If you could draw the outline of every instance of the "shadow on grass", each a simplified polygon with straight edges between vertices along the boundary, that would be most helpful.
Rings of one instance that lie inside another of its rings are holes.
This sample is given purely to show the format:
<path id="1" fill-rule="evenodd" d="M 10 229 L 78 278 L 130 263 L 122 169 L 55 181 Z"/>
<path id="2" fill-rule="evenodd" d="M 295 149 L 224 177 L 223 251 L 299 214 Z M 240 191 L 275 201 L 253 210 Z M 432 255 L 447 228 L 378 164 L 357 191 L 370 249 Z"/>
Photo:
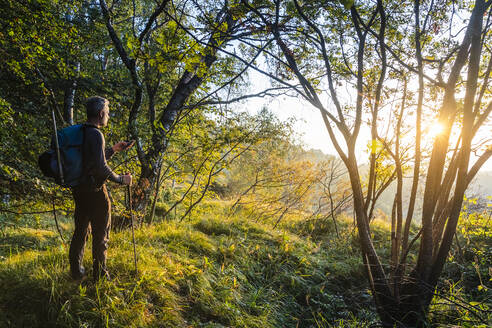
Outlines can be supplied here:
<path id="1" fill-rule="evenodd" d="M 54 247 L 60 244 L 60 239 L 58 235 L 52 231 L 29 229 L 24 229 L 14 232 L 10 232 L 0 237 L 0 256 L 6 257 L 30 250 L 45 250 L 51 247 Z"/>

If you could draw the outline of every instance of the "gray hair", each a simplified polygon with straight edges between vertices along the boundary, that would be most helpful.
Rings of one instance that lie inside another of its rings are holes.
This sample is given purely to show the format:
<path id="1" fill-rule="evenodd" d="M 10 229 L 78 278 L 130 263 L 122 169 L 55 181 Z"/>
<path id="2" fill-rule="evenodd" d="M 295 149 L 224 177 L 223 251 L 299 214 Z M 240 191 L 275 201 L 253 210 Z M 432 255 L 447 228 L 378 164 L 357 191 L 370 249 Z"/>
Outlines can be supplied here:
<path id="1" fill-rule="evenodd" d="M 102 97 L 98 96 L 94 96 L 87 99 L 85 105 L 86 109 L 87 119 L 96 118 L 98 117 L 100 112 L 109 104 L 108 100 Z"/>

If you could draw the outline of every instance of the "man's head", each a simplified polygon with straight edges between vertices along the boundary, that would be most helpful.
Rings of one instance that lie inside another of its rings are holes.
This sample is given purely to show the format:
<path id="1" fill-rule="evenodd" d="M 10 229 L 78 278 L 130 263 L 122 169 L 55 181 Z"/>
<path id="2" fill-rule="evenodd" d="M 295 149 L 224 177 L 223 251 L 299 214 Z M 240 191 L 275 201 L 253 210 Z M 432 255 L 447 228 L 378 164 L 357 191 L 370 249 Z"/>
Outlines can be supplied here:
<path id="1" fill-rule="evenodd" d="M 109 105 L 108 107 L 109 101 L 102 97 L 98 96 L 94 96 L 87 99 L 85 106 L 87 115 L 87 121 L 94 124 L 102 127 L 107 125 L 109 118 Z"/>

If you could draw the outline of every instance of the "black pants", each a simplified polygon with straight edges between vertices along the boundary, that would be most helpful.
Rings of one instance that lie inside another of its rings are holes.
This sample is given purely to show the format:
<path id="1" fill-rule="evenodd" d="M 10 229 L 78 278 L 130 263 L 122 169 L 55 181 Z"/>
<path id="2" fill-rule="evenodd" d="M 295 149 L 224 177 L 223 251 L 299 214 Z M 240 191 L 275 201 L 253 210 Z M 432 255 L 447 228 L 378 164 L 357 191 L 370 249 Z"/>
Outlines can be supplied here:
<path id="1" fill-rule="evenodd" d="M 107 193 L 106 186 L 104 185 L 97 191 L 84 190 L 83 188 L 73 188 L 72 193 L 75 203 L 75 229 L 70 246 L 69 257 L 71 273 L 74 278 L 80 277 L 83 273 L 83 269 L 82 265 L 85 245 L 90 230 L 92 230 L 92 243 L 93 269 L 94 279 L 96 280 L 100 277 L 108 274 L 106 266 L 106 261 L 111 221 L 111 203 Z"/>

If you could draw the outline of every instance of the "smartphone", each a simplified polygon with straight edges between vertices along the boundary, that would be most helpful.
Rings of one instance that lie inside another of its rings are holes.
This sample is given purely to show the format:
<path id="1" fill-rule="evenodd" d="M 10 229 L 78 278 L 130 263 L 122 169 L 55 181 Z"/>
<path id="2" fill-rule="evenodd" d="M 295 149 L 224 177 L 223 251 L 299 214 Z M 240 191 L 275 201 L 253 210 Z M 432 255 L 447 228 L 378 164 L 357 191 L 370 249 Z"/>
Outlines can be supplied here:
<path id="1" fill-rule="evenodd" d="M 132 140 L 128 141 L 124 141 L 126 142 L 125 149 L 127 149 L 131 147 L 135 142 L 135 140 Z"/>

